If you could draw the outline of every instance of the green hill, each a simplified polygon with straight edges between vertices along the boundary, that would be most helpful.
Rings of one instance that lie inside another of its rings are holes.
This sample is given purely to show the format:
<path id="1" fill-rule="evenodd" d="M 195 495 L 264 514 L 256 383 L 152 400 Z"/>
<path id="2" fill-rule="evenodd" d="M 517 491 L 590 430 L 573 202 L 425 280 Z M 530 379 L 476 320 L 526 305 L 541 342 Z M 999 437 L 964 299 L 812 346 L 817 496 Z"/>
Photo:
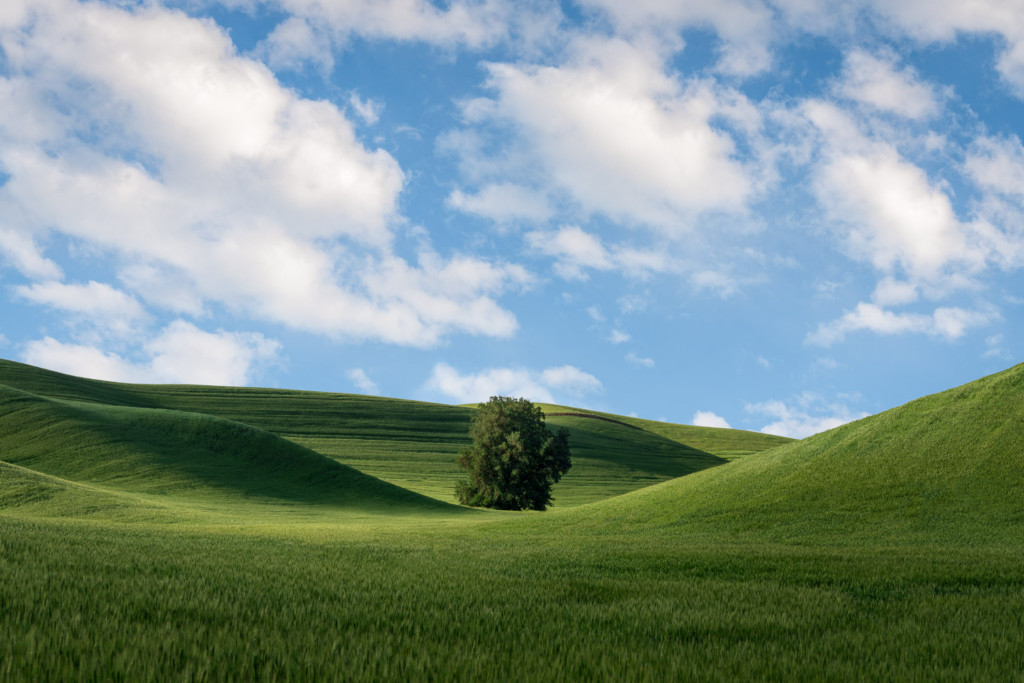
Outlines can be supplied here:
<path id="1" fill-rule="evenodd" d="M 699 448 L 691 447 L 693 429 L 571 409 L 549 409 L 549 421 L 573 429 L 578 464 L 553 492 L 563 500 L 607 499 L 539 514 L 469 511 L 396 488 L 334 461 L 345 459 L 440 492 L 471 415 L 470 409 L 351 396 L 257 389 L 122 385 L 82 380 L 11 363 L 0 363 L 0 636 L 0 680 L 495 680 L 514 675 L 525 680 L 1016 680 L 1024 647 L 1024 511 L 1021 504 L 1024 365 L 812 438 L 760 452 L 763 436 L 710 430 Z M 716 460 L 712 448 L 734 460 L 693 472 Z"/>
<path id="2" fill-rule="evenodd" d="M 586 416 L 644 430 L 724 459 L 730 460 L 762 451 L 793 441 L 789 438 L 780 436 L 743 430 L 693 426 L 658 421 L 548 404 L 541 405 L 548 416 L 573 415 Z"/>
<path id="3" fill-rule="evenodd" d="M 24 491 L 39 483 L 39 489 L 61 499 L 83 493 L 82 485 L 106 503 L 116 506 L 128 503 L 123 497 L 114 504 L 111 495 L 119 493 L 147 497 L 147 501 L 230 504 L 250 501 L 384 511 L 410 508 L 417 511 L 460 510 L 374 478 L 259 428 L 207 415 L 160 409 L 117 406 L 46 398 L 0 385 L 0 437 L 4 463 L 13 466 L 3 470 L 3 497 L 10 506 L 18 501 L 14 488 Z M 32 483 L 30 473 L 50 476 Z"/>
<path id="4" fill-rule="evenodd" d="M 1024 540 L 1024 383 L 1024 364 L 957 388 L 922 398 L 872 417 L 717 468 L 573 511 L 564 519 L 577 523 L 584 521 L 594 527 L 623 524 L 732 538 L 841 543 L 893 541 L 975 543 Z"/>
<path id="5" fill-rule="evenodd" d="M 0 361 L 0 384 L 43 397 L 122 408 L 155 409 L 213 416 L 258 428 L 397 486 L 452 503 L 455 482 L 464 475 L 454 463 L 459 450 L 468 444 L 468 430 L 473 408 L 355 395 L 270 389 L 172 385 L 130 385 L 83 379 L 8 361 Z M 609 421 L 577 417 L 586 411 L 575 411 L 577 416 L 552 416 L 550 425 L 570 427 L 575 466 L 554 489 L 554 505 L 563 507 L 593 502 L 723 463 L 723 459 L 674 436 L 664 435 L 626 422 L 627 418 Z M 753 450 L 766 448 L 777 438 L 754 434 Z M 719 439 L 731 436 L 731 430 L 711 430 L 721 434 Z M 750 433 L 736 432 L 749 441 Z"/>

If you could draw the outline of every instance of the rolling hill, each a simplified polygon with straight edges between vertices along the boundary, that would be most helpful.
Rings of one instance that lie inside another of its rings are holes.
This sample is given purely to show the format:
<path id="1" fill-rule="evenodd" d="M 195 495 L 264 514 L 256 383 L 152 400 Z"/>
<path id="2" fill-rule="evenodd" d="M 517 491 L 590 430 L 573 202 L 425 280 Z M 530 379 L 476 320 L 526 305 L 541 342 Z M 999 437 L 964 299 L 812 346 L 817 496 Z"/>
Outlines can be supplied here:
<path id="1" fill-rule="evenodd" d="M 563 416 L 581 416 L 643 430 L 712 454 L 723 459 L 732 460 L 793 441 L 786 437 L 744 430 L 694 426 L 610 414 L 602 412 L 548 404 L 541 404 L 544 411 L 551 419 Z"/>
<path id="2" fill-rule="evenodd" d="M 128 385 L 89 381 L 0 361 L 0 646 L 0 680 L 499 680 L 513 672 L 522 680 L 1016 680 L 1024 647 L 1024 511 L 1021 504 L 1024 365 L 814 437 L 758 451 L 770 441 L 746 432 L 706 431 L 562 407 L 548 407 L 549 422 L 573 429 L 578 464 L 554 491 L 570 504 L 543 514 L 470 511 L 392 485 L 443 492 L 472 409 L 366 397 L 259 389 Z"/>
<path id="3" fill-rule="evenodd" d="M 1020 544 L 1024 535 L 1024 364 L 950 390 L 927 396 L 889 411 L 716 468 L 569 512 L 564 522 L 591 524 L 595 529 L 622 524 L 739 538 L 838 543 L 869 542 L 951 542 L 967 544 L 1004 541 Z"/>
<path id="4" fill-rule="evenodd" d="M 106 471 L 155 469 L 164 472 L 151 483 L 141 473 L 131 477 L 136 492 L 188 490 L 190 476 L 198 477 L 196 487 L 227 486 L 234 470 L 249 478 L 236 484 L 250 495 L 286 495 L 282 492 L 258 491 L 260 475 L 240 466 L 244 452 L 265 449 L 287 452 L 296 462 L 323 457 L 375 478 L 441 501 L 453 502 L 454 482 L 463 475 L 454 463 L 458 451 L 467 444 L 471 408 L 356 395 L 271 389 L 173 385 L 129 385 L 78 378 L 8 361 L 0 361 L 0 382 L 8 401 L 0 421 L 8 425 L 15 394 L 21 392 L 21 401 L 35 400 L 32 414 L 51 431 L 50 441 L 26 440 L 24 435 L 10 433 L 12 456 L 0 459 L 30 468 L 39 461 L 38 471 L 76 481 L 93 482 L 97 465 L 71 465 L 84 459 L 67 455 L 63 445 L 82 441 L 93 445 L 90 457 L 98 461 L 104 442 L 113 447 Z M 680 428 L 673 432 L 674 426 L 606 416 L 601 420 L 586 411 L 566 409 L 567 414 L 550 416 L 551 427 L 569 427 L 575 465 L 555 489 L 555 506 L 567 507 L 596 501 L 724 463 L 713 451 L 724 445 L 727 452 L 739 438 L 747 450 L 763 450 L 781 441 L 778 437 L 726 430 L 710 430 L 718 440 Z M 208 441 L 229 447 L 218 456 L 227 463 L 219 475 L 208 454 L 178 463 L 180 482 L 166 473 L 166 453 L 174 449 L 199 453 Z M 66 455 L 45 460 L 21 455 L 26 443 L 38 443 Z M 57 435 L 61 429 L 89 433 L 87 439 Z M 123 462 L 125 445 L 135 443 L 135 460 Z M 686 444 L 690 435 L 711 451 Z M 142 465 L 139 453 L 150 453 L 151 464 Z M 101 480 L 106 487 L 113 479 Z"/>
<path id="5" fill-rule="evenodd" d="M 52 399 L 0 385 L 0 441 L 4 466 L 0 499 L 12 506 L 34 488 L 39 491 L 22 502 L 34 503 L 41 496 L 54 498 L 78 511 L 81 497 L 87 493 L 97 511 L 109 505 L 116 509 L 133 503 L 144 506 L 180 504 L 229 506 L 257 501 L 295 506 L 324 506 L 385 512 L 409 508 L 416 512 L 459 511 L 458 508 L 389 484 L 256 427 L 203 414 Z"/>

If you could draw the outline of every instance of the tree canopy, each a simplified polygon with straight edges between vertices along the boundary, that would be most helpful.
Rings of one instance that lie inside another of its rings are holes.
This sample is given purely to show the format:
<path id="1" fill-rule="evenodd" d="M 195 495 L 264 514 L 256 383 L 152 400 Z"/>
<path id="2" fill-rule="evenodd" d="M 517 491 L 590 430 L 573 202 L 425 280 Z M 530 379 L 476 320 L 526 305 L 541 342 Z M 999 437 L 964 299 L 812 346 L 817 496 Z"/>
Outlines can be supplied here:
<path id="1" fill-rule="evenodd" d="M 456 463 L 469 473 L 470 481 L 459 481 L 456 487 L 456 495 L 460 502 L 467 505 L 507 510 L 544 510 L 551 501 L 551 488 L 571 466 L 568 431 L 563 428 L 553 434 L 546 426 L 542 409 L 526 399 L 497 396 L 479 405 L 470 429 L 472 444 L 460 453 Z"/>

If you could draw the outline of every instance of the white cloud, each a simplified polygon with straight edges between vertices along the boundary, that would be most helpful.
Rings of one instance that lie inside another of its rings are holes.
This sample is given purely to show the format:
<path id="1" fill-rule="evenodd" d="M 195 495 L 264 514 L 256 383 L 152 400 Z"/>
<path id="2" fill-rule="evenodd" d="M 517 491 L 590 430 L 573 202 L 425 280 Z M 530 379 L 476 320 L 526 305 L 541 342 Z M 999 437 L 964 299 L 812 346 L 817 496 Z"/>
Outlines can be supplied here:
<path id="1" fill-rule="evenodd" d="M 997 70 L 1008 85 L 1019 95 L 1024 96 L 1024 15 L 1017 0 L 977 0 L 970 2 L 959 0 L 902 0 L 895 2 L 888 0 L 773 0 L 772 4 L 779 12 L 788 30 L 807 30 L 837 41 L 847 38 L 860 39 L 865 25 L 870 25 L 888 38 L 900 41 L 908 37 L 923 45 L 949 45 L 966 34 L 994 42 Z"/>
<path id="2" fill-rule="evenodd" d="M 751 138 L 760 135 L 761 120 L 756 108 L 738 93 L 701 80 L 683 84 L 666 73 L 661 54 L 620 39 L 577 39 L 569 46 L 570 57 L 564 65 L 490 64 L 488 86 L 497 94 L 492 100 L 473 100 L 464 110 L 469 124 L 500 124 L 515 132 L 505 144 L 527 158 L 544 186 L 561 190 L 587 212 L 598 213 L 628 224 L 649 226 L 671 235 L 690 230 L 696 216 L 709 212 L 742 213 L 761 180 L 739 160 L 734 139 L 718 123 L 727 121 Z"/>
<path id="3" fill-rule="evenodd" d="M 122 291 L 105 284 L 92 281 L 86 284 L 66 284 L 51 281 L 15 287 L 15 292 L 23 299 L 71 314 L 76 318 L 82 319 L 101 329 L 106 329 L 120 336 L 129 335 L 147 316 L 140 303 L 133 297 Z"/>
<path id="4" fill-rule="evenodd" d="M 819 325 L 818 329 L 807 337 L 808 343 L 827 347 L 844 339 L 847 334 L 858 331 L 868 331 L 883 335 L 915 333 L 942 337 L 949 341 L 959 339 L 971 328 L 988 324 L 999 316 L 993 310 L 969 310 L 957 307 L 939 307 L 930 314 L 904 312 L 898 313 L 875 304 L 860 302 L 853 311 L 847 312 L 837 320 Z"/>
<path id="5" fill-rule="evenodd" d="M 716 292 L 723 298 L 727 298 L 737 292 L 739 288 L 739 281 L 735 277 L 728 273 L 717 270 L 701 270 L 691 274 L 690 281 L 697 290 L 710 290 Z"/>
<path id="6" fill-rule="evenodd" d="M 273 6 L 331 32 L 336 42 L 344 42 L 350 35 L 407 41 L 421 41 L 454 47 L 461 44 L 470 47 L 480 47 L 507 37 L 514 14 L 514 8 L 501 2 L 475 2 L 455 0 L 440 7 L 432 3 L 406 0 L 351 0 L 325 3 L 320 0 L 268 0 L 265 4 Z"/>
<path id="7" fill-rule="evenodd" d="M 838 361 L 831 357 L 819 357 L 814 362 L 813 367 L 816 369 L 833 370 L 837 369 L 841 366 Z"/>
<path id="8" fill-rule="evenodd" d="M 1005 338 L 1003 334 L 994 334 L 985 339 L 986 350 L 982 354 L 982 358 L 992 358 L 1007 361 L 1013 361 L 1013 354 L 1008 351 L 1004 346 Z"/>
<path id="9" fill-rule="evenodd" d="M 773 35 L 772 10 L 761 2 L 745 0 L 703 0 L 684 2 L 662 2 L 658 0 L 634 0 L 627 2 L 616 0 L 585 0 L 585 4 L 599 7 L 609 14 L 619 31 L 641 40 L 645 34 L 655 34 L 671 44 L 679 42 L 675 34 L 688 27 L 712 27 L 721 39 L 718 69 L 727 73 L 745 76 L 758 73 L 768 68 L 772 62 L 769 48 Z"/>
<path id="10" fill-rule="evenodd" d="M 632 337 L 627 333 L 618 329 L 613 329 L 610 334 L 609 341 L 613 344 L 617 345 L 629 341 Z"/>
<path id="11" fill-rule="evenodd" d="M 879 281 L 872 296 L 873 302 L 882 307 L 908 304 L 916 301 L 919 295 L 917 286 L 911 283 L 897 280 L 889 276 Z"/>
<path id="12" fill-rule="evenodd" d="M 589 279 L 588 270 L 608 271 L 617 270 L 634 277 L 643 278 L 654 272 L 664 272 L 670 268 L 670 261 L 664 251 L 645 251 L 618 244 L 607 249 L 598 236 L 587 232 L 576 226 L 563 226 L 555 232 L 536 231 L 525 234 L 527 244 L 534 250 L 557 259 L 554 268 L 556 273 L 567 280 L 585 280 Z"/>
<path id="13" fill-rule="evenodd" d="M 618 297 L 617 302 L 621 312 L 625 314 L 641 312 L 647 309 L 648 301 L 643 297 L 634 295 Z"/>
<path id="14" fill-rule="evenodd" d="M 1011 141 L 977 140 L 969 153 L 964 167 L 984 193 L 981 199 L 968 205 L 972 214 L 962 219 L 955 208 L 949 184 L 931 181 L 924 169 L 903 156 L 899 150 L 902 134 L 890 126 L 868 134 L 871 126 L 830 104 L 810 100 L 800 109 L 820 134 L 820 159 L 811 167 L 813 189 L 830 222 L 852 258 L 872 265 L 881 276 L 869 303 L 863 302 L 836 321 L 821 325 L 807 341 L 828 346 L 854 330 L 869 330 L 880 334 L 923 333 L 953 340 L 961 337 L 970 328 L 986 324 L 999 316 L 988 307 L 973 311 L 955 307 L 939 307 L 930 313 L 895 312 L 890 308 L 917 302 L 921 298 L 940 300 L 959 290 L 977 290 L 984 286 L 983 274 L 994 265 L 1008 270 L 1024 264 L 1024 215 L 1013 197 L 1015 171 L 1024 178 L 1024 167 L 1018 168 L 1015 145 Z"/>
<path id="15" fill-rule="evenodd" d="M 144 317 L 144 312 L 137 300 L 121 291 L 102 283 L 91 281 L 86 284 L 65 284 L 53 281 L 16 287 L 16 291 L 20 296 L 33 302 L 50 306 L 60 310 L 102 316 L 115 315 L 129 319 Z"/>
<path id="16" fill-rule="evenodd" d="M 633 352 L 629 352 L 625 357 L 628 362 L 637 365 L 648 368 L 653 368 L 655 365 L 655 361 L 651 358 L 639 356 Z"/>
<path id="17" fill-rule="evenodd" d="M 554 268 L 565 279 L 587 280 L 586 269 L 608 270 L 613 267 L 610 257 L 599 238 L 582 230 L 576 226 L 566 226 L 553 233 L 537 232 L 527 233 L 526 238 L 531 248 L 553 256 L 559 259 Z"/>
<path id="18" fill-rule="evenodd" d="M 377 122 L 384 107 L 383 103 L 369 98 L 362 98 L 355 91 L 349 95 L 348 103 L 350 108 L 368 125 L 372 125 Z"/>
<path id="19" fill-rule="evenodd" d="M 985 36 L 998 35 L 1002 40 L 997 50 L 996 67 L 1001 76 L 1019 95 L 1024 96 L 1024 15 L 1018 2 L 1007 2 L 1003 0 L 977 0 L 968 4 L 957 0 L 903 0 L 899 2 L 889 2 L 885 0 L 870 0 L 866 4 L 888 21 L 889 25 L 924 43 L 946 43 L 956 39 L 958 34 L 969 33 Z"/>
<path id="20" fill-rule="evenodd" d="M 895 54 L 875 56 L 862 50 L 854 50 L 846 55 L 842 79 L 837 92 L 846 97 L 867 104 L 879 110 L 892 113 L 912 119 L 924 119 L 935 115 L 940 107 L 933 87 L 919 81 L 917 74 L 911 68 L 897 69 Z"/>
<path id="21" fill-rule="evenodd" d="M 948 184 L 931 180 L 923 168 L 905 158 L 898 150 L 898 142 L 866 136 L 859 122 L 833 105 L 811 101 L 801 109 L 819 133 L 822 145 L 820 160 L 811 168 L 813 189 L 833 229 L 839 234 L 850 257 L 871 264 L 884 278 L 877 293 L 883 303 L 893 296 L 905 302 L 916 293 L 936 300 L 960 289 L 977 289 L 980 275 L 993 264 L 1007 269 L 1024 264 L 1024 214 L 991 193 L 971 207 L 974 214 L 964 220 L 956 213 Z M 967 162 L 980 179 L 991 175 L 981 150 Z"/>
<path id="22" fill-rule="evenodd" d="M 843 403 L 829 403 L 820 396 L 806 392 L 790 403 L 776 400 L 746 405 L 746 411 L 752 414 L 766 416 L 773 421 L 761 428 L 760 432 L 799 439 L 831 429 L 867 416 L 867 413 L 853 411 Z"/>
<path id="23" fill-rule="evenodd" d="M 460 403 L 485 402 L 490 396 L 501 395 L 526 398 L 536 402 L 556 403 L 556 396 L 564 392 L 576 397 L 601 391 L 602 385 L 595 377 L 577 368 L 568 365 L 549 369 L 539 372 L 521 368 L 491 368 L 474 373 L 462 374 L 448 364 L 438 362 L 426 384 L 428 390 L 440 393 Z"/>
<path id="24" fill-rule="evenodd" d="M 37 154 L 18 159 L 14 169 L 25 174 L 35 170 L 35 189 L 47 180 L 81 191 L 83 184 L 104 181 L 101 206 L 138 196 L 137 212 L 152 211 L 151 219 L 166 219 L 172 201 L 185 220 L 204 219 L 213 235 L 229 211 L 241 213 L 247 221 L 302 217 L 302 230 L 311 237 L 346 235 L 374 245 L 389 239 L 386 228 L 404 179 L 396 161 L 384 152 L 365 149 L 356 138 L 352 125 L 334 105 L 302 99 L 280 85 L 265 65 L 237 55 L 229 37 L 212 22 L 202 22 L 176 12 L 153 8 L 131 12 L 104 5 L 52 0 L 53 11 L 39 14 L 36 22 L 3 43 L 26 78 L 45 82 L 55 106 L 70 108 L 74 118 L 96 126 L 99 139 L 52 164 Z M 151 156 L 160 168 L 159 177 L 120 156 Z M 80 228 L 88 237 L 111 237 L 116 225 L 96 236 L 96 221 Z M 63 143 L 70 148 L 87 143 L 68 128 Z M 228 206 L 202 206 L 219 195 Z M 12 186 L 31 182 L 12 172 Z M 72 205 L 61 217 L 69 218 L 77 207 Z M 90 86 L 84 93 L 78 83 Z"/>
<path id="25" fill-rule="evenodd" d="M 377 385 L 367 374 L 362 368 L 354 368 L 347 371 L 346 375 L 361 392 L 368 394 L 375 395 L 379 393 L 379 389 Z"/>
<path id="26" fill-rule="evenodd" d="M 970 147 L 965 163 L 965 168 L 970 177 L 984 190 L 1015 198 L 1024 199 L 1024 147 L 1018 137 L 1004 138 L 979 137 Z"/>
<path id="27" fill-rule="evenodd" d="M 220 332 L 212 333 L 206 332 L 185 321 L 175 320 L 157 336 L 142 345 L 139 351 L 140 360 L 135 360 L 88 345 L 66 344 L 49 337 L 27 343 L 22 358 L 26 363 L 75 375 L 114 381 L 141 383 L 186 383 L 236 386 L 247 384 L 261 367 L 276 360 L 281 344 L 256 333 Z"/>
<path id="28" fill-rule="evenodd" d="M 544 385 L 556 390 L 579 396 L 602 391 L 602 385 L 596 377 L 573 366 L 565 365 L 560 367 L 550 368 L 542 371 L 540 377 Z"/>
<path id="29" fill-rule="evenodd" d="M 450 194 L 447 201 L 449 205 L 461 211 L 485 217 L 499 223 L 521 220 L 537 222 L 548 220 L 553 213 L 547 199 L 542 193 L 514 183 L 496 183 L 486 185 L 475 194 L 469 194 L 457 189 Z"/>
<path id="30" fill-rule="evenodd" d="M 27 277 L 45 279 L 59 279 L 62 275 L 62 271 L 56 263 L 46 258 L 30 236 L 14 230 L 0 228 L 0 252 L 11 265 Z"/>
<path id="31" fill-rule="evenodd" d="M 850 226 L 846 241 L 852 254 L 868 261 L 877 269 L 888 274 L 900 269 L 914 280 L 938 283 L 957 272 L 974 273 L 984 265 L 985 253 L 972 237 L 971 227 L 960 222 L 947 195 L 931 184 L 921 168 L 903 160 L 892 150 L 878 150 L 874 153 L 835 154 L 822 167 L 815 183 L 818 195 L 833 220 Z"/>
<path id="32" fill-rule="evenodd" d="M 300 70 L 308 63 L 313 64 L 327 74 L 335 67 L 330 38 L 324 31 L 314 27 L 308 20 L 293 16 L 281 22 L 257 48 L 257 53 L 263 56 L 269 65 L 276 69 Z"/>
<path id="33" fill-rule="evenodd" d="M 692 424 L 695 426 L 720 428 L 725 429 L 732 429 L 726 419 L 710 411 L 698 411 L 693 415 Z"/>
<path id="34" fill-rule="evenodd" d="M 19 220 L 19 233 L 0 228 L 0 250 L 25 274 L 35 279 L 59 280 L 60 269 L 40 251 L 38 237 L 57 232 L 115 260 L 119 279 L 151 305 L 198 315 L 212 301 L 254 317 L 339 338 L 428 346 L 455 332 L 507 337 L 518 327 L 514 316 L 496 303 L 497 296 L 529 279 L 523 268 L 458 255 L 445 259 L 423 247 L 414 265 L 394 255 L 392 245 L 404 173 L 389 153 L 364 147 L 344 113 L 330 102 L 305 100 L 281 85 L 264 65 L 237 54 L 228 35 L 216 25 L 153 5 L 128 10 L 104 4 L 49 0 L 33 7 L 33 20 L 0 33 L 0 48 L 7 54 L 8 76 L 0 79 L 0 90 L 12 96 L 1 103 L 19 115 L 0 118 L 0 165 L 10 177 L 0 188 L 0 215 Z"/>

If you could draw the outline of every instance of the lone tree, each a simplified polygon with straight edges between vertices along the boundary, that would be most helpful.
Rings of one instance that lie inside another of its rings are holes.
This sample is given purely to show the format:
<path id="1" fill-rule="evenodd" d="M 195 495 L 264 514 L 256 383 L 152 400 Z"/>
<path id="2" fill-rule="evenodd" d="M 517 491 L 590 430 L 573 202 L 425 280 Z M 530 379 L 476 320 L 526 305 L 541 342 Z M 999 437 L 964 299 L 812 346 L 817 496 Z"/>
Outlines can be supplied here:
<path id="1" fill-rule="evenodd" d="M 507 510 L 544 510 L 551 500 L 550 489 L 571 466 L 568 431 L 562 427 L 555 435 L 546 428 L 543 411 L 527 399 L 496 396 L 481 404 L 473 418 L 470 433 L 473 444 L 460 453 L 456 463 L 469 472 L 470 480 L 457 482 L 456 494 L 461 504 Z"/>

